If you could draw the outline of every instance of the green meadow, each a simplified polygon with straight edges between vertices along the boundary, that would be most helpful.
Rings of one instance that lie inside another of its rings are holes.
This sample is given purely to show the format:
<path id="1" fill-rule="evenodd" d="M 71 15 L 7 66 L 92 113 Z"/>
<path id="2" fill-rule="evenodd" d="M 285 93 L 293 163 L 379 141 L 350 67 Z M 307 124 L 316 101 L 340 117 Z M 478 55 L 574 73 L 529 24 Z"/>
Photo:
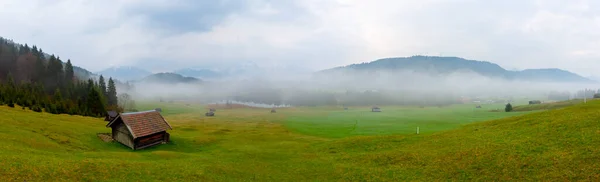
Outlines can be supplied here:
<path id="1" fill-rule="evenodd" d="M 415 107 L 381 106 L 382 112 L 373 114 L 368 107 L 351 107 L 347 110 L 336 107 L 304 107 L 279 109 L 272 114 L 269 109 L 246 108 L 234 109 L 218 109 L 215 117 L 205 117 L 206 107 L 201 105 L 178 103 L 138 103 L 139 111 L 162 107 L 164 116 L 172 126 L 170 143 L 138 151 L 133 151 L 116 142 L 103 142 L 95 134 L 111 132 L 102 119 L 67 115 L 56 115 L 0 106 L 0 181 L 466 181 L 600 181 L 600 118 L 600 101 L 592 101 L 554 109 L 524 112 L 489 112 L 493 110 L 505 108 L 502 104 L 483 104 L 481 110 L 470 104 L 441 107 Z M 420 134 L 416 135 L 416 127 L 420 127 Z"/>

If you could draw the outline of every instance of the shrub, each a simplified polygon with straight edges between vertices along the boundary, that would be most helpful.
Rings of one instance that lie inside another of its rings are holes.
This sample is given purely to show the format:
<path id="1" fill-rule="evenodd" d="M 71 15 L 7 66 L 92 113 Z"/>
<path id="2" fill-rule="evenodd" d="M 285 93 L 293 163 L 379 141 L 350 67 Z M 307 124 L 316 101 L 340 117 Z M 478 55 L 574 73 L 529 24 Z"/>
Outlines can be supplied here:
<path id="1" fill-rule="evenodd" d="M 593 98 L 600 98 L 600 93 L 596 93 L 598 94 L 594 94 Z"/>
<path id="2" fill-rule="evenodd" d="M 8 104 L 9 107 L 14 108 L 15 106 L 13 102 L 11 101 L 9 101 Z"/>
<path id="3" fill-rule="evenodd" d="M 508 103 L 505 108 L 506 113 L 507 112 L 511 112 L 513 109 L 511 104 L 509 103 Z"/>
<path id="4" fill-rule="evenodd" d="M 40 106 L 36 105 L 34 105 L 32 109 L 34 112 L 42 112 L 42 110 Z"/>

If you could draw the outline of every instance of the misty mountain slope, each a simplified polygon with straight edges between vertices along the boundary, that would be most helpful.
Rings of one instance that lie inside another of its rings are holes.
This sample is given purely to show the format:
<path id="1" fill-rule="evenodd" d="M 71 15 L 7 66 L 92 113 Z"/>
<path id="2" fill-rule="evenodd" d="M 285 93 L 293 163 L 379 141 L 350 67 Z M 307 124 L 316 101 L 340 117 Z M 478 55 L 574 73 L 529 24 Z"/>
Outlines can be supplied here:
<path id="1" fill-rule="evenodd" d="M 174 72 L 183 76 L 189 77 L 204 78 L 218 78 L 224 76 L 224 74 L 208 69 L 198 69 L 187 68 L 183 69 L 177 70 Z"/>
<path id="2" fill-rule="evenodd" d="M 509 71 L 496 64 L 484 61 L 470 60 L 462 58 L 456 57 L 417 56 L 410 57 L 386 58 L 366 63 L 356 64 L 329 69 L 318 72 L 317 75 L 342 71 L 364 71 L 368 72 L 381 70 L 388 71 L 407 71 L 431 74 L 432 75 L 446 75 L 459 72 L 473 72 L 486 77 L 495 78 L 501 78 L 509 80 L 532 81 L 572 82 L 589 82 L 590 80 L 576 74 L 564 70 L 556 69 L 532 69 L 520 71 Z"/>
<path id="3" fill-rule="evenodd" d="M 203 82 L 199 79 L 191 77 L 185 77 L 181 75 L 174 73 L 156 73 L 158 74 L 153 74 L 144 78 L 138 82 L 147 83 L 154 83 L 167 84 L 188 83 L 199 83 Z"/>
<path id="4" fill-rule="evenodd" d="M 87 79 L 96 76 L 96 75 L 89 71 L 83 68 L 77 66 L 73 66 L 74 73 L 76 77 L 82 79 Z"/>
<path id="5" fill-rule="evenodd" d="M 559 69 L 554 68 L 550 68 L 548 69 L 530 69 L 519 71 L 514 73 L 516 78 L 527 80 L 538 81 L 563 81 L 567 82 L 570 81 L 575 81 L 579 80 L 584 81 L 591 81 L 591 80 L 583 77 L 571 72 Z"/>
<path id="6" fill-rule="evenodd" d="M 134 67 L 112 67 L 99 72 L 96 74 L 102 75 L 105 77 L 109 77 L 116 78 L 116 79 L 124 81 L 137 80 L 141 79 L 152 74 L 152 73 L 146 70 Z"/>

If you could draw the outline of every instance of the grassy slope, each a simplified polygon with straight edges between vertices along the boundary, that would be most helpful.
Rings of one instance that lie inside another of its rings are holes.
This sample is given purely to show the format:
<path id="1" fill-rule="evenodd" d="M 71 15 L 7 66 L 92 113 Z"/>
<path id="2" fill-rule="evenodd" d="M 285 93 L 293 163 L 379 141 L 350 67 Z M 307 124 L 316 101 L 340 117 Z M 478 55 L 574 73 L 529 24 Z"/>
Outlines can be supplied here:
<path id="1" fill-rule="evenodd" d="M 418 180 L 448 179 L 469 180 L 515 180 L 519 181 L 528 180 L 536 181 L 541 180 L 557 181 L 572 180 L 587 180 L 596 181 L 600 180 L 600 147 L 600 113 L 600 101 L 596 101 L 583 105 L 579 105 L 569 108 L 543 112 L 469 125 L 460 129 L 419 137 L 372 137 L 350 138 L 335 142 L 330 146 L 331 150 L 337 151 L 335 159 L 339 162 L 338 166 L 346 167 L 348 171 L 354 171 L 353 179 L 385 179 L 392 178 Z M 358 168 L 353 163 L 366 163 Z"/>
<path id="2" fill-rule="evenodd" d="M 562 101 L 546 103 L 529 105 L 524 105 L 514 106 L 513 111 L 517 112 L 528 111 L 549 110 L 564 108 L 570 106 L 576 105 L 584 102 L 583 99 L 576 99 L 572 100 Z M 590 99 L 591 102 L 594 99 Z"/>
<path id="3" fill-rule="evenodd" d="M 117 143 L 104 143 L 95 137 L 95 133 L 108 131 L 101 119 L 62 115 L 41 114 L 0 106 L 0 181 L 45 181 L 49 180 L 78 181 L 102 180 L 111 181 L 151 181 L 155 180 L 172 181 L 307 181 L 333 181 L 344 180 L 388 181 L 417 180 L 421 181 L 444 180 L 590 180 L 595 181 L 600 180 L 599 162 L 600 148 L 600 101 L 562 109 L 473 124 L 454 130 L 425 135 L 365 136 L 332 139 L 307 136 L 290 132 L 279 123 L 286 120 L 285 110 L 275 114 L 263 114 L 263 110 L 242 109 L 218 111 L 216 118 L 205 118 L 196 113 L 166 116 L 176 130 L 171 131 L 173 143 L 145 150 L 133 152 Z"/>

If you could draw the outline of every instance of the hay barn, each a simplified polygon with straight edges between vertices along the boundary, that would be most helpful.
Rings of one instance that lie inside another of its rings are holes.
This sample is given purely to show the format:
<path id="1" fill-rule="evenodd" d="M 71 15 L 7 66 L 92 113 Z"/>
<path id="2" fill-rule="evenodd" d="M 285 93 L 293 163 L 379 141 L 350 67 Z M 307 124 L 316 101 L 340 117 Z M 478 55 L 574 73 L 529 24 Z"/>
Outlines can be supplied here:
<path id="1" fill-rule="evenodd" d="M 213 111 L 210 111 L 206 113 L 205 116 L 214 116 L 215 115 Z"/>
<path id="2" fill-rule="evenodd" d="M 531 105 L 536 104 L 541 104 L 541 101 L 537 100 L 531 100 L 533 101 L 529 101 L 530 106 Z"/>
<path id="3" fill-rule="evenodd" d="M 172 128 L 168 122 L 162 117 L 158 111 L 152 110 L 150 111 L 146 111 L 120 114 L 116 118 L 106 125 L 106 127 L 112 127 L 112 137 L 113 139 L 134 150 L 142 149 L 164 143 L 169 142 L 170 135 L 165 131 Z"/>
<path id="4" fill-rule="evenodd" d="M 373 107 L 372 108 L 372 112 L 381 112 L 381 109 L 379 107 L 375 106 Z"/>

